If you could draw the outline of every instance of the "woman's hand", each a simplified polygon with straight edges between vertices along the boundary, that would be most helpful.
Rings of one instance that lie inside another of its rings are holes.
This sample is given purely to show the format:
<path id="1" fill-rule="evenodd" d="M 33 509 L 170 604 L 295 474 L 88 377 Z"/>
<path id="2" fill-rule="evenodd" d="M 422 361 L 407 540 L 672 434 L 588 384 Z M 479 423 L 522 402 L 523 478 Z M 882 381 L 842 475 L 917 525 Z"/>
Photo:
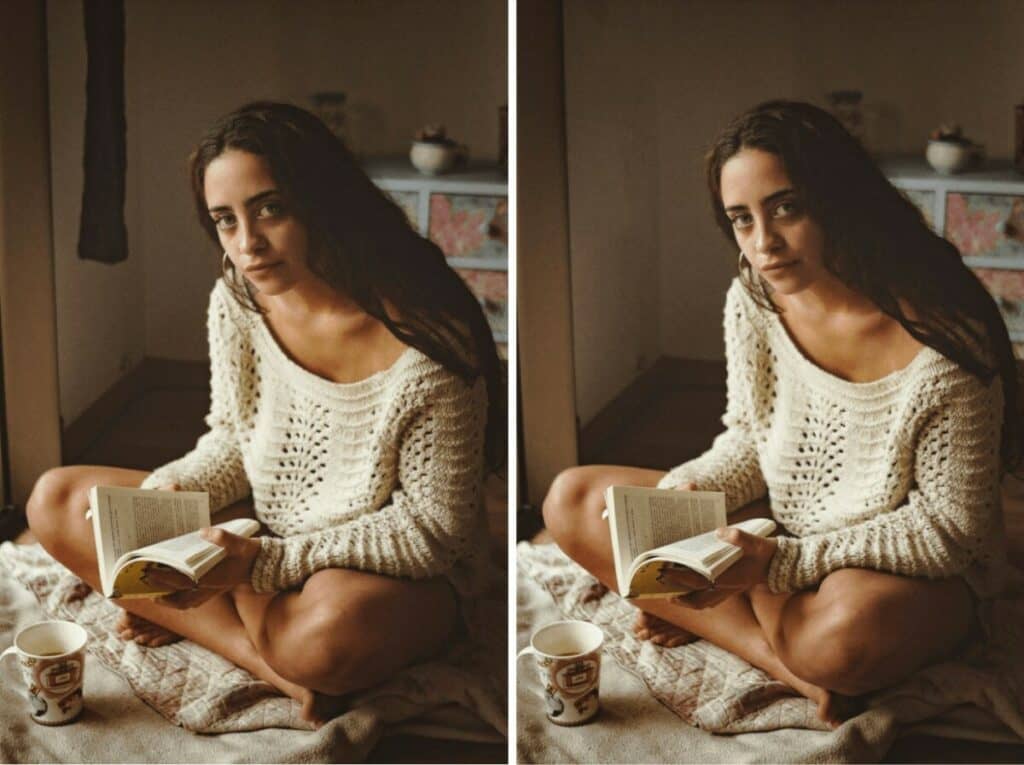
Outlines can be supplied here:
<path id="1" fill-rule="evenodd" d="M 766 582 L 769 567 L 777 547 L 776 539 L 757 536 L 732 527 L 725 527 L 717 529 L 717 535 L 721 539 L 743 549 L 743 557 L 724 572 L 712 587 L 702 576 L 684 568 L 663 568 L 659 578 L 664 582 L 676 586 L 691 588 L 694 592 L 674 598 L 673 602 L 686 607 L 698 609 L 710 608 L 739 593 L 745 592 L 755 585 Z"/>
<path id="2" fill-rule="evenodd" d="M 178 590 L 172 594 L 158 598 L 156 602 L 178 609 L 187 609 L 197 607 L 211 598 L 229 590 L 236 586 L 250 581 L 253 564 L 260 550 L 260 541 L 236 535 L 219 528 L 207 528 L 200 531 L 201 537 L 226 549 L 226 556 L 196 584 L 189 578 L 173 570 L 163 567 L 150 567 L 146 579 L 157 587 Z"/>

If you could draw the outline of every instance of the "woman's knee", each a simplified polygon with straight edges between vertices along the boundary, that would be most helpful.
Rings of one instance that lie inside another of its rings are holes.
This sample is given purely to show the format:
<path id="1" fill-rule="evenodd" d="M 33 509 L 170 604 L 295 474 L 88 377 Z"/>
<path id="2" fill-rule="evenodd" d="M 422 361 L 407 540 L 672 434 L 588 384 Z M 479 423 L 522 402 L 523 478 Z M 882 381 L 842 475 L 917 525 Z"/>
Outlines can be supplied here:
<path id="1" fill-rule="evenodd" d="M 592 491 L 592 481 L 587 467 L 574 467 L 561 471 L 553 481 L 545 498 L 542 509 L 545 525 L 558 543 L 571 557 L 574 534 L 580 527 L 581 515 L 586 511 L 586 502 Z"/>
<path id="2" fill-rule="evenodd" d="M 832 573 L 824 580 L 815 596 L 817 602 L 797 641 L 788 638 L 780 648 L 780 657 L 794 673 L 808 682 L 845 695 L 861 695 L 889 684 L 900 670 L 890 648 L 892 640 L 900 640 L 899 630 L 891 623 L 895 617 L 894 610 L 901 608 L 902 593 L 895 576 L 857 569 L 843 569 Z"/>
<path id="3" fill-rule="evenodd" d="M 345 583 L 345 570 L 326 570 L 312 576 L 302 594 L 311 596 L 286 629 L 260 647 L 265 659 L 282 677 L 308 688 L 332 695 L 338 695 L 367 687 L 381 681 L 400 667 L 437 651 L 449 635 L 456 618 L 454 596 L 446 584 L 416 583 L 412 586 L 424 585 L 422 603 L 426 612 L 417 620 L 415 606 L 406 607 L 386 592 Z M 419 622 L 415 634 L 401 628 L 409 623 L 407 616 Z M 401 619 L 391 618 L 398 610 L 404 615 Z"/>
<path id="4" fill-rule="evenodd" d="M 66 467 L 58 467 L 47 470 L 37 480 L 26 504 L 26 516 L 30 528 L 40 542 L 47 546 L 67 527 L 67 517 L 71 511 L 77 488 L 73 471 Z"/>

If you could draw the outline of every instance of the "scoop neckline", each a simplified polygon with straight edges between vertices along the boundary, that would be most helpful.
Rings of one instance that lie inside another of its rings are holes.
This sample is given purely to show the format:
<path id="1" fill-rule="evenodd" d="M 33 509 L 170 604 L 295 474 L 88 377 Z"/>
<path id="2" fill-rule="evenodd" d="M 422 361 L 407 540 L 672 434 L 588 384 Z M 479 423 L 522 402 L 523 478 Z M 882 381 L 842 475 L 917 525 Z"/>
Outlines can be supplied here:
<path id="1" fill-rule="evenodd" d="M 256 325 L 258 335 L 269 348 L 271 358 L 280 366 L 305 382 L 310 387 L 328 393 L 361 393 L 369 389 L 377 388 L 401 368 L 414 362 L 416 356 L 422 355 L 412 346 L 407 346 L 392 364 L 361 379 L 349 382 L 340 382 L 331 380 L 308 369 L 292 358 L 281 345 L 261 312 L 247 318 Z M 229 293 L 227 300 L 235 300 Z M 225 290 L 229 291 L 226 285 L 223 285 Z"/>
<path id="2" fill-rule="evenodd" d="M 907 364 L 877 379 L 865 381 L 856 381 L 848 380 L 828 371 L 808 357 L 798 345 L 777 313 L 769 311 L 771 315 L 769 319 L 771 329 L 782 337 L 781 345 L 783 351 L 798 367 L 802 367 L 808 375 L 827 386 L 836 387 L 859 393 L 872 393 L 897 387 L 901 384 L 904 378 L 917 368 L 924 365 L 936 352 L 929 345 L 924 345 Z"/>

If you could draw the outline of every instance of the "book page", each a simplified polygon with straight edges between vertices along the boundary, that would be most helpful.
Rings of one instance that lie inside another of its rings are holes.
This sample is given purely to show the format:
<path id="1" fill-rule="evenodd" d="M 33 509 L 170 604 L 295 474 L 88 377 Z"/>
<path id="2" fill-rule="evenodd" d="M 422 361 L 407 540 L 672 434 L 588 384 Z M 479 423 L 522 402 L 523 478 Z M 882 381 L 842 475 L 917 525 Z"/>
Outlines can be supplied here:
<path id="1" fill-rule="evenodd" d="M 101 577 L 105 595 L 109 590 L 112 572 L 120 558 L 133 550 L 160 540 L 196 530 L 210 523 L 208 496 L 205 492 L 173 492 L 113 487 L 93 487 L 90 496 L 94 531 L 97 543 L 97 554 L 101 564 Z"/>
<path id="2" fill-rule="evenodd" d="M 626 574 L 634 560 L 647 550 L 724 526 L 726 522 L 725 498 L 722 492 L 699 492 L 615 486 L 606 491 L 617 577 L 620 583 L 620 592 L 625 592 Z"/>
<path id="3" fill-rule="evenodd" d="M 620 492 L 615 498 L 616 510 L 626 525 L 625 541 L 626 545 L 622 550 L 624 560 L 630 562 L 647 550 L 724 526 L 726 522 L 724 495 L 716 492 L 686 492 L 671 490 L 661 490 L 656 494 L 632 490 Z"/>
<path id="4" fill-rule="evenodd" d="M 153 597 L 166 593 L 155 589 L 147 582 L 145 576 L 146 568 L 152 563 L 159 563 L 173 568 L 197 581 L 226 556 L 225 548 L 202 539 L 196 531 L 171 539 L 167 539 L 131 552 L 122 557 L 114 567 L 115 573 L 112 577 L 112 590 L 116 590 L 115 597 Z M 238 518 L 214 525 L 239 536 L 250 537 L 259 530 L 259 522 L 249 518 Z"/>
<path id="5" fill-rule="evenodd" d="M 641 557 L 645 561 L 655 559 L 680 563 L 688 567 L 713 581 L 742 556 L 741 548 L 719 539 L 714 530 L 688 539 L 681 540 L 650 550 Z M 731 525 L 748 533 L 766 537 L 775 530 L 776 525 L 773 520 L 762 518 L 754 518 Z"/>

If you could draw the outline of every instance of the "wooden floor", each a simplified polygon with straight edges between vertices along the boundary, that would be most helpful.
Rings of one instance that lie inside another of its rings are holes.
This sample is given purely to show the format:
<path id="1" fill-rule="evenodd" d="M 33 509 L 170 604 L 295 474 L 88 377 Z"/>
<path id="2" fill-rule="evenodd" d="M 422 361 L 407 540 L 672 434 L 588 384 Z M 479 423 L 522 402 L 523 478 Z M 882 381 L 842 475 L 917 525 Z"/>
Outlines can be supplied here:
<path id="1" fill-rule="evenodd" d="M 206 429 L 204 418 L 209 406 L 208 391 L 176 388 L 171 390 L 151 390 L 129 403 L 79 459 L 79 463 L 152 470 L 188 452 Z M 374 763 L 508 763 L 508 744 L 489 744 L 443 740 L 406 735 L 383 738 L 367 761 Z M 487 486 L 487 506 L 490 526 L 495 539 L 495 546 L 503 548 L 507 522 L 504 484 L 491 478 Z"/>
<path id="2" fill-rule="evenodd" d="M 725 386 L 687 385 L 681 383 L 662 390 L 621 419 L 612 435 L 599 444 L 581 444 L 581 452 L 592 454 L 594 463 L 627 465 L 667 469 L 701 454 L 722 429 L 721 416 L 725 407 Z M 884 762 L 891 763 L 924 762 L 931 763 L 973 762 L 984 763 L 1024 763 L 1024 746 L 956 741 L 927 736 L 908 736 L 898 740 L 890 750 Z M 1009 480 L 1004 487 L 1004 508 L 1012 559 L 1024 569 L 1024 485 Z M 548 538 L 542 531 L 535 541 Z"/>

